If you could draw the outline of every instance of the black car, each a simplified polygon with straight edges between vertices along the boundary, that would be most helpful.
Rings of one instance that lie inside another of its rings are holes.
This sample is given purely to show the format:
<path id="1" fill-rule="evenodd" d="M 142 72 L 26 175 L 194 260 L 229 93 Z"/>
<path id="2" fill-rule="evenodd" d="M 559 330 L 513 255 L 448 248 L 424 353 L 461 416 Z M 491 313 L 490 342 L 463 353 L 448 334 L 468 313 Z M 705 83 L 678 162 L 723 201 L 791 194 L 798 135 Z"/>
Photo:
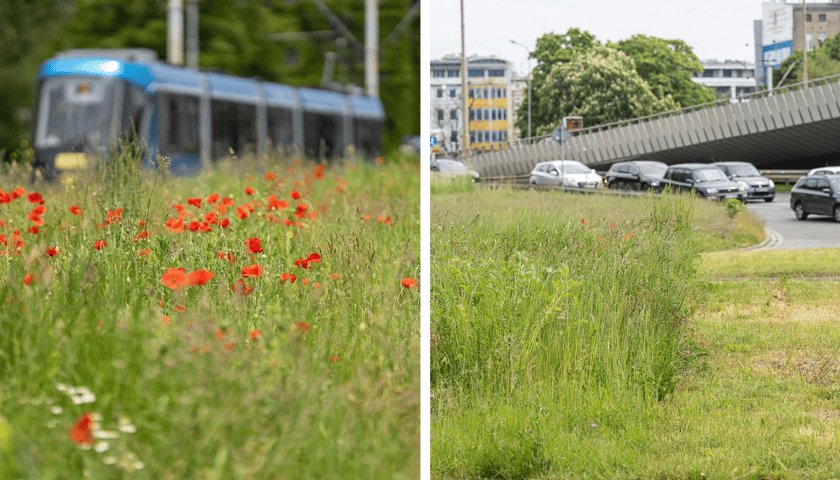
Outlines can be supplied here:
<path id="1" fill-rule="evenodd" d="M 614 163 L 604 177 L 607 184 L 608 188 L 638 190 L 645 191 L 651 188 L 656 189 L 659 185 L 665 172 L 668 167 L 665 163 L 654 161 L 633 161 Z"/>
<path id="2" fill-rule="evenodd" d="M 800 178 L 791 191 L 790 200 L 790 205 L 798 220 L 806 220 L 809 214 L 834 216 L 835 221 L 840 222 L 840 176 L 813 175 Z"/>
<path id="3" fill-rule="evenodd" d="M 726 174 L 719 168 L 713 165 L 707 164 L 690 163 L 669 166 L 660 185 L 656 191 L 661 193 L 669 185 L 672 191 L 695 192 L 705 198 L 721 200 L 729 198 L 736 198 L 742 201 L 746 198 L 746 187 L 727 178 Z"/>
<path id="4" fill-rule="evenodd" d="M 722 169 L 727 175 L 729 179 L 737 182 L 741 182 L 747 187 L 747 200 L 759 200 L 763 199 L 766 202 L 772 202 L 775 197 L 775 183 L 770 179 L 765 177 L 758 171 L 754 165 L 746 162 L 717 162 L 712 164 Z"/>

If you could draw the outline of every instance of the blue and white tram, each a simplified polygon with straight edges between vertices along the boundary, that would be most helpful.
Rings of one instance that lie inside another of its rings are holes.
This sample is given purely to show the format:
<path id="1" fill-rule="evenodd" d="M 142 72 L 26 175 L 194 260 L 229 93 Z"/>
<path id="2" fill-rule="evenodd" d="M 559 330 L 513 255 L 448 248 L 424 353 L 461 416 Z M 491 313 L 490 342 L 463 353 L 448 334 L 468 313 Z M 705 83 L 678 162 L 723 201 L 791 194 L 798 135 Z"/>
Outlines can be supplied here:
<path id="1" fill-rule="evenodd" d="M 171 158 L 170 171 L 182 175 L 194 174 L 223 157 L 252 151 L 258 154 L 272 148 L 318 160 L 340 157 L 351 151 L 370 159 L 380 154 L 384 113 L 381 101 L 374 97 L 308 88 L 298 88 L 252 79 L 185 69 L 159 62 L 154 52 L 142 49 L 119 50 L 73 50 L 59 54 L 42 65 L 37 76 L 37 102 L 33 136 L 35 166 L 48 179 L 63 171 L 83 167 L 91 157 L 103 156 L 119 139 L 136 136 L 146 153 L 145 164 L 159 155 Z"/>

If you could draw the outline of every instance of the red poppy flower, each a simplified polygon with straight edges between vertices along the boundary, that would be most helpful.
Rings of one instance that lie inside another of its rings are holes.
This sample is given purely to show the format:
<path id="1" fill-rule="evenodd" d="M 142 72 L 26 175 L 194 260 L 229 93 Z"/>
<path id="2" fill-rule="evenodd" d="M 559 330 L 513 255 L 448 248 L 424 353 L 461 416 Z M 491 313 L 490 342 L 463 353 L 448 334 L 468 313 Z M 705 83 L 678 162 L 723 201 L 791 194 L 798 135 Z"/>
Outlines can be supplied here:
<path id="1" fill-rule="evenodd" d="M 92 445 L 93 441 L 91 430 L 92 419 L 89 413 L 84 413 L 79 419 L 73 428 L 68 431 L 69 435 L 72 441 L 78 445 L 87 447 Z"/>
<path id="2" fill-rule="evenodd" d="M 78 206 L 74 205 L 70 207 L 69 211 L 74 214 L 78 216 L 80 216 L 82 212 L 81 213 L 81 209 Z"/>
<path id="3" fill-rule="evenodd" d="M 256 277 L 262 275 L 263 271 L 262 267 L 256 264 L 248 266 L 242 268 L 242 276 L 245 278 L 252 277 Z"/>
<path id="4" fill-rule="evenodd" d="M 167 288 L 179 290 L 188 285 L 189 281 L 183 268 L 168 268 L 167 272 L 162 275 L 161 281 Z"/>
<path id="5" fill-rule="evenodd" d="M 38 227 L 34 226 L 33 226 L 28 229 L 27 228 L 27 232 L 34 235 L 39 233 L 39 231 Z"/>
<path id="6" fill-rule="evenodd" d="M 407 277 L 403 278 L 401 282 L 402 286 L 408 289 L 409 288 L 414 288 L 418 287 L 416 282 L 413 278 Z"/>
<path id="7" fill-rule="evenodd" d="M 237 208 L 237 212 L 236 214 L 237 218 L 242 219 L 243 219 L 247 218 L 250 212 L 247 208 L 243 208 L 245 207 L 244 205 Z"/>
<path id="8" fill-rule="evenodd" d="M 205 214 L 204 218 L 204 222 L 208 224 L 217 224 L 218 222 L 218 217 L 216 213 L 217 212 L 209 212 Z"/>
<path id="9" fill-rule="evenodd" d="M 254 254 L 263 252 L 261 245 L 261 240 L 256 237 L 252 238 L 246 238 L 245 243 L 248 247 L 248 254 Z"/>
<path id="10" fill-rule="evenodd" d="M 181 313 L 185 312 L 186 310 L 185 306 L 179 305 L 175 305 L 174 307 L 174 311 Z"/>
<path id="11" fill-rule="evenodd" d="M 235 344 L 233 342 L 229 342 L 225 344 L 225 349 L 227 350 L 231 350 L 234 348 Z"/>
<path id="12" fill-rule="evenodd" d="M 38 203 L 43 204 L 44 202 L 40 193 L 34 192 L 35 193 L 30 193 L 27 197 L 30 202 L 33 203 Z"/>
<path id="13" fill-rule="evenodd" d="M 389 216 L 386 218 L 382 216 L 378 216 L 377 219 L 377 220 L 384 224 L 389 225 L 393 225 L 393 220 L 391 216 Z"/>
<path id="14" fill-rule="evenodd" d="M 144 239 L 149 238 L 150 234 L 151 233 L 147 230 L 144 230 L 135 236 L 135 240 L 140 240 Z"/>
<path id="15" fill-rule="evenodd" d="M 107 246 L 107 243 L 103 240 L 98 240 L 92 245 L 94 249 L 100 250 L 106 246 Z"/>
<path id="16" fill-rule="evenodd" d="M 226 219 L 222 219 L 219 223 L 219 225 L 221 228 L 225 228 L 229 226 L 229 219 L 225 218 Z"/>
<path id="17" fill-rule="evenodd" d="M 201 227 L 201 223 L 197 221 L 191 221 L 187 226 L 187 227 L 190 231 L 194 232 L 198 231 Z"/>
<path id="18" fill-rule="evenodd" d="M 196 207 L 197 208 L 201 208 L 201 204 L 202 200 L 199 198 L 188 198 L 188 202 L 187 203 Z"/>
<path id="19" fill-rule="evenodd" d="M 311 326 L 308 323 L 304 322 L 296 322 L 294 326 L 294 331 L 300 332 L 301 334 L 305 334 Z"/>
<path id="20" fill-rule="evenodd" d="M 22 197 L 27 194 L 26 193 L 25 189 L 23 187 L 19 187 L 17 188 L 11 192 L 11 195 L 13 200 L 20 197 Z"/>
<path id="21" fill-rule="evenodd" d="M 305 215 L 308 208 L 308 206 L 307 205 L 297 204 L 297 208 L 295 213 L 294 216 L 299 219 L 302 219 Z"/>
<path id="22" fill-rule="evenodd" d="M 172 323 L 169 315 L 163 315 L 162 320 L 163 324 L 166 325 L 172 325 Z"/>
<path id="23" fill-rule="evenodd" d="M 209 204 L 214 204 L 219 201 L 220 197 L 219 193 L 215 193 L 208 196 L 205 201 Z"/>
<path id="24" fill-rule="evenodd" d="M 252 341 L 256 341 L 258 337 L 262 335 L 262 331 L 260 330 L 252 330 L 250 333 L 250 337 Z"/>
<path id="25" fill-rule="evenodd" d="M 314 177 L 320 179 L 322 179 L 324 175 L 323 173 L 326 167 L 322 164 L 318 164 L 313 173 Z"/>
<path id="26" fill-rule="evenodd" d="M 313 253 L 305 258 L 301 258 L 293 262 L 295 266 L 299 266 L 301 268 L 306 269 L 310 269 L 309 263 L 320 263 L 321 259 L 319 253 Z"/>
<path id="27" fill-rule="evenodd" d="M 295 190 L 291 192 L 291 198 L 295 200 L 301 199 L 300 198 L 301 196 L 299 192 Z"/>
<path id="28" fill-rule="evenodd" d="M 208 281 L 214 277 L 213 273 L 206 270 L 200 269 L 192 272 L 187 275 L 187 285 L 191 286 L 196 285 L 205 285 Z"/>
<path id="29" fill-rule="evenodd" d="M 60 252 L 54 247 L 48 247 L 46 252 L 45 255 L 47 257 L 53 257 L 57 256 Z"/>
<path id="30" fill-rule="evenodd" d="M 151 250 L 147 248 L 148 249 L 141 250 L 139 253 L 138 251 L 138 256 L 147 256 L 151 251 Z"/>
<path id="31" fill-rule="evenodd" d="M 287 208 L 289 204 L 286 200 L 279 200 L 276 196 L 272 194 L 267 197 L 267 201 L 269 209 L 283 210 L 283 209 Z"/>
<path id="32" fill-rule="evenodd" d="M 251 194 L 252 196 L 255 192 L 254 189 L 250 187 L 246 187 L 245 189 L 245 193 L 250 196 Z"/>
<path id="33" fill-rule="evenodd" d="M 331 356 L 330 359 L 331 362 L 335 362 L 339 360 L 341 358 L 338 356 Z"/>
<path id="34" fill-rule="evenodd" d="M 171 218 L 166 221 L 166 226 L 169 231 L 173 233 L 183 233 L 184 229 L 184 224 L 182 219 Z"/>
<path id="35" fill-rule="evenodd" d="M 229 253 L 226 254 L 226 255 L 218 251 L 217 256 L 217 257 L 224 261 L 225 260 L 227 260 L 230 264 L 234 264 L 235 260 L 233 256 Z"/>
<path id="36" fill-rule="evenodd" d="M 363 215 L 361 218 L 365 221 L 369 221 L 371 217 L 371 215 Z"/>
<path id="37" fill-rule="evenodd" d="M 236 281 L 232 287 L 232 291 L 241 296 L 246 296 L 253 292 L 253 288 L 246 284 L 242 279 Z"/>
<path id="38" fill-rule="evenodd" d="M 288 273 L 284 273 L 280 275 L 280 280 L 283 282 L 289 281 L 293 284 L 296 280 L 297 277 L 295 275 Z"/>
<path id="39" fill-rule="evenodd" d="M 24 276 L 23 283 L 26 285 L 31 285 L 36 278 L 37 277 L 33 274 L 27 274 Z"/>

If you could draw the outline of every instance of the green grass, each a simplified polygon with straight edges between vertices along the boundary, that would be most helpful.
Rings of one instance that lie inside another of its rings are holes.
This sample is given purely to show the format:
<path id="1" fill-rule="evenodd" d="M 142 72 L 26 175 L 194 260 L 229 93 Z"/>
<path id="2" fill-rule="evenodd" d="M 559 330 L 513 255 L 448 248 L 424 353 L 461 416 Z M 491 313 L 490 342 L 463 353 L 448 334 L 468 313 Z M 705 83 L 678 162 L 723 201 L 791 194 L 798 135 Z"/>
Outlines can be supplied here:
<path id="1" fill-rule="evenodd" d="M 0 478 L 139 478 L 162 479 L 207 478 L 363 478 L 373 472 L 387 478 L 417 478 L 419 471 L 419 291 L 402 287 L 401 279 L 419 274 L 419 176 L 415 157 L 375 166 L 362 161 L 331 164 L 319 172 L 313 163 L 271 158 L 241 159 L 198 177 L 175 178 L 137 170 L 131 157 L 112 161 L 117 168 L 69 177 L 55 185 L 29 185 L 27 172 L 14 168 L 5 172 L 3 185 L 42 195 L 46 209 L 37 233 L 30 232 L 33 203 L 25 196 L 0 205 L 1 232 L 8 245 L 0 241 L 0 297 L 4 302 L 0 325 Z M 101 419 L 93 432 L 112 432 L 115 438 L 95 439 L 94 448 L 83 449 L 67 434 L 88 411 Z M 206 284 L 170 289 L 161 280 L 172 269 L 212 271 L 213 276 Z M 190 231 L 189 223 L 206 221 L 212 211 L 230 225 L 208 224 L 210 231 Z M 84 387 L 93 394 L 88 403 L 73 403 L 80 395 L 64 387 Z M 183 232 L 175 234 L 166 224 L 183 216 Z M 243 277 L 243 267 L 260 265 L 260 276 Z M 270 194 L 290 205 L 269 211 Z M 314 253 L 321 255 L 318 263 L 294 264 Z M 16 249 L 11 238 L 20 229 L 21 249 Z M 229 197 L 233 206 L 213 209 Z M 80 216 L 69 212 L 74 204 L 82 210 Z M 102 239 L 107 245 L 97 250 L 92 246 Z"/>
<path id="2" fill-rule="evenodd" d="M 840 288 L 830 282 L 779 280 L 736 282 L 708 282 L 708 259 L 721 257 L 720 264 L 728 263 L 723 254 L 705 254 L 703 263 L 697 260 L 703 245 L 740 245 L 736 238 L 761 236 L 743 233 L 758 224 L 741 213 L 730 219 L 723 206 L 682 197 L 616 202 L 598 197 L 503 191 L 432 196 L 432 425 L 432 478 L 641 479 L 747 478 L 760 479 L 835 478 L 840 466 L 836 456 L 840 410 L 838 345 L 840 332 L 833 315 L 840 300 Z"/>
<path id="3" fill-rule="evenodd" d="M 726 251 L 705 253 L 701 258 L 698 267 L 701 273 L 707 278 L 735 278 L 739 277 L 752 278 L 787 277 L 840 276 L 840 249 L 804 249 L 800 250 L 740 251 Z"/>

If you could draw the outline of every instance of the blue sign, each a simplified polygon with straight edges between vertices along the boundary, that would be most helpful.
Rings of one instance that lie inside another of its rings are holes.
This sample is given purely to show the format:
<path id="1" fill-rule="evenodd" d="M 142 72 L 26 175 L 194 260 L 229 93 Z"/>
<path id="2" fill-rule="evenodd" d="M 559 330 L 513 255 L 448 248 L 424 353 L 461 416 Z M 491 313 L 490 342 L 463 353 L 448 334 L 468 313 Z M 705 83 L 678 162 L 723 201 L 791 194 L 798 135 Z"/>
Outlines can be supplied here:
<path id="1" fill-rule="evenodd" d="M 430 136 L 430 147 L 435 147 L 437 144 L 437 137 L 435 136 Z"/>
<path id="2" fill-rule="evenodd" d="M 770 65 L 774 68 L 779 68 L 780 64 L 793 53 L 792 41 L 788 40 L 789 41 L 780 42 L 769 45 L 764 45 L 762 49 L 763 51 L 763 60 L 766 65 Z"/>

